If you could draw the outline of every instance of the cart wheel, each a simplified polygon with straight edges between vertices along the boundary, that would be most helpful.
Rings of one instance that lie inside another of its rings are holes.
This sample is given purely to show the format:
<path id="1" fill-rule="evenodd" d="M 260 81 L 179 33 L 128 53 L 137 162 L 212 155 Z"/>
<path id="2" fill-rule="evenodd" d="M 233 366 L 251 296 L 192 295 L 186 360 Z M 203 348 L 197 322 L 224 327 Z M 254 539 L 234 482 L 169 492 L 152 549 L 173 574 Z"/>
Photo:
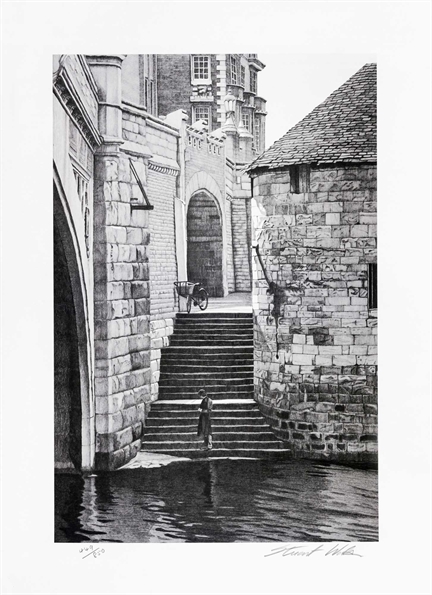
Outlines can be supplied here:
<path id="1" fill-rule="evenodd" d="M 187 313 L 189 314 L 191 310 L 192 303 L 192 299 L 191 296 L 188 296 L 187 301 Z"/>
<path id="2" fill-rule="evenodd" d="M 206 290 L 202 288 L 201 288 L 198 293 L 198 303 L 199 307 L 201 310 L 205 310 L 207 308 L 208 304 L 208 295 Z"/>

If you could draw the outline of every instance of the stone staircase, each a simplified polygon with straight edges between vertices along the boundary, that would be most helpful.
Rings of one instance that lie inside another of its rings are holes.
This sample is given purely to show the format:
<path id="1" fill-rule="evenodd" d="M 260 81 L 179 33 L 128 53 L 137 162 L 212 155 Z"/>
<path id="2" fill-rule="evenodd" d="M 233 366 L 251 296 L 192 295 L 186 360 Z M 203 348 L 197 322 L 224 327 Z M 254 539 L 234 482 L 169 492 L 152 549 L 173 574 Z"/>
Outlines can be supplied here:
<path id="1" fill-rule="evenodd" d="M 197 314 L 177 314 L 174 333 L 170 345 L 162 351 L 159 391 L 159 400 L 152 404 L 143 437 L 142 450 L 185 457 L 207 456 L 212 457 L 253 457 L 286 456 L 289 452 L 270 430 L 253 399 L 253 324 L 252 313 L 216 313 L 206 312 Z M 196 436 L 200 400 L 196 394 L 200 388 L 204 388 L 213 401 L 212 423 L 213 433 L 213 449 L 209 451 L 202 450 L 203 441 Z"/>

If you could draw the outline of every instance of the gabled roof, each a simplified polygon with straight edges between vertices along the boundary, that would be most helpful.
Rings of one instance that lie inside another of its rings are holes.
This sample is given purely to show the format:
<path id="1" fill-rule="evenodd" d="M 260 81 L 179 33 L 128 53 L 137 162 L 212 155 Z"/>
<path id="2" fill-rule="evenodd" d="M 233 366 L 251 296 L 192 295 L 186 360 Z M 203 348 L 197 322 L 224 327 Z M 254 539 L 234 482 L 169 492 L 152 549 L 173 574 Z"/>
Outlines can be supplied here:
<path id="1" fill-rule="evenodd" d="M 253 162 L 247 170 L 250 172 L 257 169 L 279 169 L 292 164 L 311 163 L 321 164 L 363 162 L 376 162 L 377 158 L 376 140 L 377 82 L 377 64 L 366 64 L 346 82 L 308 115 L 291 129 Z"/>

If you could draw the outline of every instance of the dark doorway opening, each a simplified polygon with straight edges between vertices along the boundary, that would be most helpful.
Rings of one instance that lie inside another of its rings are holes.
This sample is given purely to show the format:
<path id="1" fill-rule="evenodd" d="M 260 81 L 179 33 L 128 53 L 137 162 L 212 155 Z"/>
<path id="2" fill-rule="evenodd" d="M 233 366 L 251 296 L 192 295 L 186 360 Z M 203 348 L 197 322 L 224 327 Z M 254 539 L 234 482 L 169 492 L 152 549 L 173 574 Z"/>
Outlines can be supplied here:
<path id="1" fill-rule="evenodd" d="M 201 282 L 206 288 L 210 297 L 223 297 L 223 273 L 222 269 L 223 255 L 222 225 L 220 212 L 216 200 L 205 192 L 197 192 L 190 200 L 187 216 L 187 270 L 188 280 L 194 282 Z"/>

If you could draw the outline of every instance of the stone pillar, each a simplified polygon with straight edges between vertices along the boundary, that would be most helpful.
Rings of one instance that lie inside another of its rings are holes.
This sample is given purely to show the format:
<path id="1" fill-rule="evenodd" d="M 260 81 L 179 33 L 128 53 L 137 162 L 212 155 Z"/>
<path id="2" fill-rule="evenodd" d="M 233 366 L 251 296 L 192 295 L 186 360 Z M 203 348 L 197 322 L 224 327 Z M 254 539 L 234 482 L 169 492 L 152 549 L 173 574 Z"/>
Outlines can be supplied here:
<path id="1" fill-rule="evenodd" d="M 150 392 L 150 358 L 149 315 L 150 309 L 148 251 L 149 236 L 147 211 L 131 210 L 130 198 L 137 196 L 138 187 L 131 171 L 129 159 L 120 149 L 122 143 L 121 78 L 121 56 L 99 57 L 90 57 L 89 61 L 103 99 L 99 121 L 104 142 L 95 156 L 94 230 L 95 360 L 96 438 L 96 469 L 109 470 L 119 467 L 135 456 L 140 447 L 145 413 L 145 404 Z M 139 175 L 145 177 L 145 166 L 142 159 L 133 163 Z"/>
<path id="2" fill-rule="evenodd" d="M 238 137 L 236 121 L 236 98 L 232 93 L 230 88 L 228 88 L 228 94 L 225 96 L 224 101 L 226 120 L 222 127 L 222 131 L 226 136 L 225 144 L 226 156 L 233 160 L 237 152 L 238 144 Z"/>
<path id="3" fill-rule="evenodd" d="M 243 124 L 242 120 L 240 118 L 238 126 L 238 135 L 239 139 L 238 142 L 238 146 L 239 152 L 238 159 L 243 162 L 249 162 L 253 160 L 254 156 L 252 151 L 253 135 L 247 130 Z"/>
<path id="4" fill-rule="evenodd" d="M 122 65 L 125 55 L 118 55 L 102 56 L 97 55 L 95 56 L 87 56 L 87 60 L 94 78 L 98 87 L 99 101 L 99 130 L 103 137 L 106 143 L 117 143 L 122 137 L 122 118 L 121 97 L 122 93 L 121 78 L 121 71 Z"/>

